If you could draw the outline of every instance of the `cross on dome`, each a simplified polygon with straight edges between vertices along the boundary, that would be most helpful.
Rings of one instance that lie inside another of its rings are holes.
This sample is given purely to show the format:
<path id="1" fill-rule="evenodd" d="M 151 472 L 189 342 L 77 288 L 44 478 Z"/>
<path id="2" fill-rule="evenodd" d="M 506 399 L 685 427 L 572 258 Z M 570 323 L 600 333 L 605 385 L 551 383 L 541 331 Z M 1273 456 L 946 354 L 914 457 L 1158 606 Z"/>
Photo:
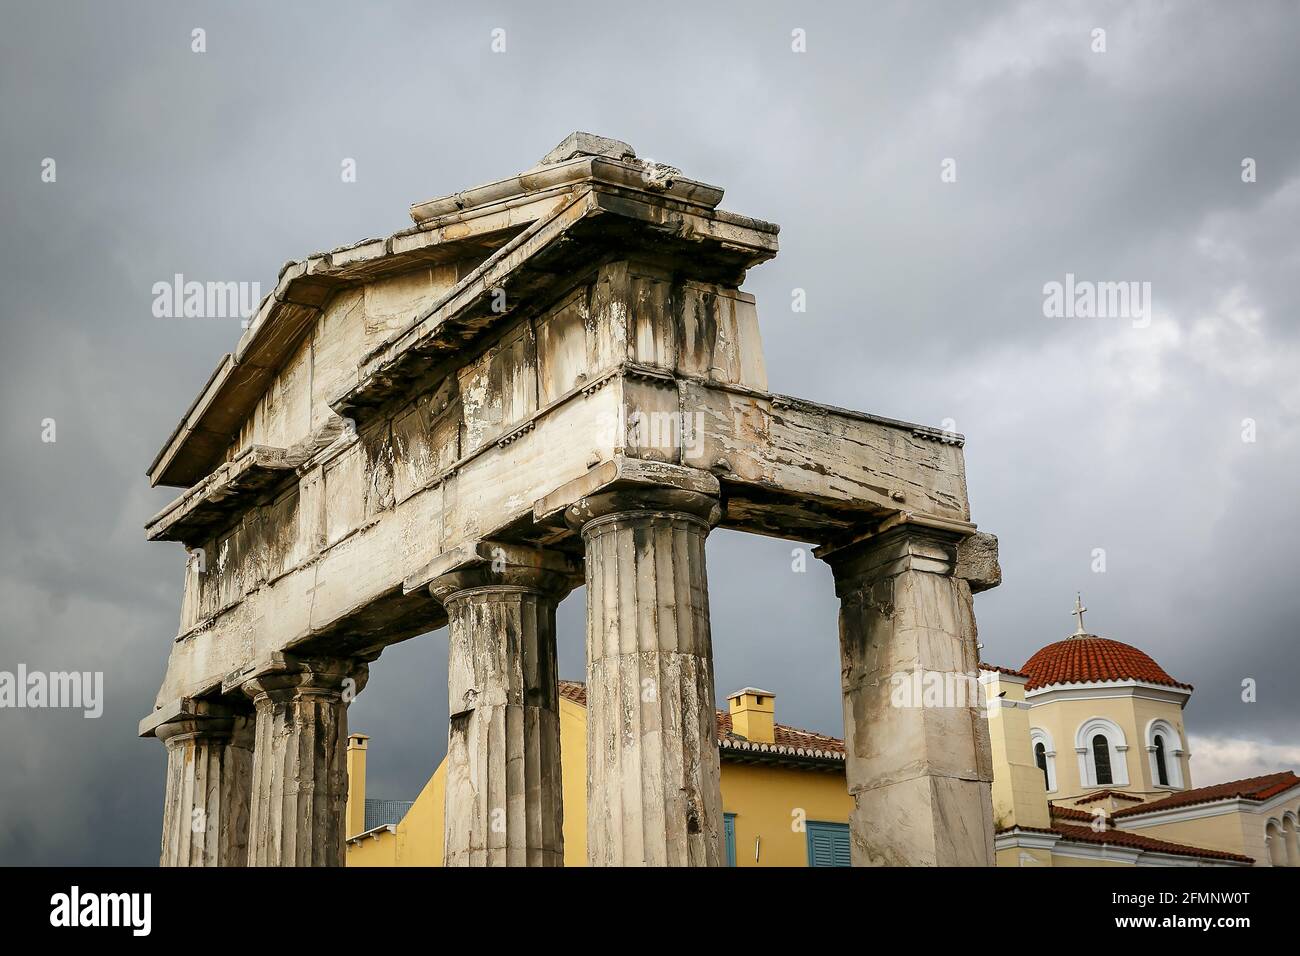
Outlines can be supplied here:
<path id="1" fill-rule="evenodd" d="M 1086 632 L 1083 624 L 1083 614 L 1088 609 L 1082 604 L 1081 593 L 1077 592 L 1075 606 L 1072 614 L 1078 618 L 1078 624 L 1074 636 L 1086 636 Z"/>

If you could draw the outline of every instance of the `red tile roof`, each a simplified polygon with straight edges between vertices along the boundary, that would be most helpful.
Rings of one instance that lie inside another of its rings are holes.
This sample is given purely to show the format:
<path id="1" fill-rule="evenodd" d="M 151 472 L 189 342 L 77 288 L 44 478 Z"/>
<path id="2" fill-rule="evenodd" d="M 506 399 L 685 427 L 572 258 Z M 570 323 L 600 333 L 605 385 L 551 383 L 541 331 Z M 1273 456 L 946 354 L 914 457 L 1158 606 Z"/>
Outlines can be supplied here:
<path id="1" fill-rule="evenodd" d="M 1120 830 L 1108 829 L 1102 832 L 1095 832 L 1089 827 L 1064 824 L 1056 824 L 1052 829 L 1070 841 L 1123 847 L 1151 852 L 1254 864 L 1253 858 L 1229 852 L 1174 843 Z"/>
<path id="2" fill-rule="evenodd" d="M 1097 817 L 1094 813 L 1084 810 L 1072 807 L 1058 806 L 1049 801 L 1049 810 L 1051 817 L 1056 818 L 1089 822 Z"/>
<path id="3" fill-rule="evenodd" d="M 587 705 L 586 688 L 584 683 L 572 681 L 561 680 L 558 682 L 560 695 L 584 707 Z"/>
<path id="4" fill-rule="evenodd" d="M 1088 812 L 1067 807 L 1059 807 L 1049 803 L 1053 823 L 1050 829 L 1031 827 L 1006 827 L 999 829 L 997 833 L 1009 833 L 1017 830 L 1041 833 L 1054 833 L 1069 841 L 1101 845 L 1107 845 L 1158 853 L 1254 864 L 1253 858 L 1240 854 L 1170 842 L 1108 827 L 1099 832 L 1091 828 L 1095 817 Z M 1084 826 L 1058 822 L 1055 818 L 1077 820 L 1089 824 Z"/>
<path id="5" fill-rule="evenodd" d="M 1076 800 L 1076 804 L 1088 803 L 1107 798 L 1113 797 L 1141 803 L 1144 799 L 1140 796 L 1111 789 L 1102 789 L 1087 796 Z"/>
<path id="6" fill-rule="evenodd" d="M 1192 686 L 1175 680 L 1146 653 L 1130 645 L 1093 635 L 1082 635 L 1068 638 L 1042 648 L 1027 661 L 1023 668 L 1031 678 L 1025 689 L 1033 690 L 1050 685 L 1102 681 L 1133 680 L 1193 690 Z"/>
<path id="7" fill-rule="evenodd" d="M 1161 799 L 1116 811 L 1113 815 L 1118 818 L 1229 799 L 1266 800 L 1300 784 L 1300 778 L 1292 771 L 1285 771 L 1180 792 Z"/>
<path id="8" fill-rule="evenodd" d="M 717 713 L 719 744 L 725 749 L 760 754 L 821 759 L 843 760 L 845 753 L 843 740 L 837 738 L 777 723 L 774 729 L 774 742 L 770 744 L 749 741 L 733 734 L 730 715 L 720 709 Z M 560 695 L 584 707 L 587 703 L 586 686 L 580 682 L 561 680 L 559 684 Z"/>
<path id="9" fill-rule="evenodd" d="M 815 751 L 843 756 L 845 752 L 842 739 L 777 723 L 774 728 L 775 746 Z M 733 735 L 730 714 L 718 710 L 719 736 L 721 742 L 725 744 L 743 741 L 743 739 Z"/>
<path id="10" fill-rule="evenodd" d="M 1004 666 L 991 664 L 984 662 L 980 662 L 978 666 L 980 670 L 997 672 L 1021 678 L 1028 678 L 1030 675 L 1014 669 Z"/>

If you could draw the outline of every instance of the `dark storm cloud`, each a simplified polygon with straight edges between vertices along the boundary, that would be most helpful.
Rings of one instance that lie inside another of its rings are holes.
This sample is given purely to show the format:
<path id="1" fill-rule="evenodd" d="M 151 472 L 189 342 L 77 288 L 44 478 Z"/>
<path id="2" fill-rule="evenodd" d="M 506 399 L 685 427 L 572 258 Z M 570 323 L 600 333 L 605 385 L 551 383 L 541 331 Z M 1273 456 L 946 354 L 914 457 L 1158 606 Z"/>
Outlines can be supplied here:
<path id="1" fill-rule="evenodd" d="M 283 260 L 404 227 L 408 204 L 522 170 L 574 128 L 606 134 L 727 190 L 726 208 L 782 223 L 782 255 L 753 273 L 773 390 L 964 431 L 974 520 L 1001 536 L 1006 585 L 976 599 L 985 657 L 1012 666 L 1070 630 L 1074 590 L 1084 590 L 1090 629 L 1141 646 L 1198 689 L 1188 712 L 1198 782 L 1296 757 L 1296 628 L 1300 607 L 1289 550 L 1300 521 L 1294 478 L 1300 459 L 1296 268 L 1300 260 L 1300 135 L 1294 115 L 1300 17 L 1291 5 L 968 4 L 588 6 L 560 19 L 533 3 L 481 13 L 416 4 L 3 4 L 0 16 L 0 296 L 4 494 L 0 496 L 0 668 L 104 670 L 107 700 L 99 721 L 68 712 L 0 712 L 0 862 L 154 862 L 161 812 L 162 746 L 134 739 L 136 721 L 150 708 L 178 617 L 182 549 L 145 543 L 140 527 L 174 492 L 148 488 L 142 471 L 239 331 L 238 321 L 152 318 L 151 285 L 174 275 L 272 284 Z M 792 543 L 717 532 L 708 544 L 718 691 L 753 683 L 775 690 L 783 722 L 840 732 L 835 598 L 824 566 L 792 572 Z M 446 732 L 445 639 L 438 633 L 388 649 L 351 713 L 352 726 L 372 734 L 371 793 L 412 799 L 441 755 Z M 1092 281 L 1151 281 L 1152 323 L 1043 318 L 1042 286 L 1070 272 Z M 582 592 L 561 606 L 561 673 L 582 676 Z M 507 54 L 489 52 L 489 30 L 507 28 Z M 790 53 L 791 28 L 807 30 L 808 53 Z M 1259 680 L 1259 703 L 1241 703 L 1240 682 Z M 1260 181 L 1242 184 L 1240 161 L 1256 158 Z M 358 182 L 340 183 L 342 158 L 357 159 Z M 39 181 L 44 157 L 57 159 L 58 183 Z M 192 28 L 206 29 L 208 53 L 190 52 Z M 1107 29 L 1107 52 L 1090 51 L 1092 28 Z M 57 420 L 57 443 L 40 442 L 42 419 Z M 1242 419 L 1256 419 L 1258 441 L 1240 441 Z M 939 182 L 943 159 L 956 160 L 957 182 Z M 808 312 L 790 311 L 794 288 L 807 291 Z M 1095 548 L 1106 549 L 1107 573 L 1090 571 Z"/>

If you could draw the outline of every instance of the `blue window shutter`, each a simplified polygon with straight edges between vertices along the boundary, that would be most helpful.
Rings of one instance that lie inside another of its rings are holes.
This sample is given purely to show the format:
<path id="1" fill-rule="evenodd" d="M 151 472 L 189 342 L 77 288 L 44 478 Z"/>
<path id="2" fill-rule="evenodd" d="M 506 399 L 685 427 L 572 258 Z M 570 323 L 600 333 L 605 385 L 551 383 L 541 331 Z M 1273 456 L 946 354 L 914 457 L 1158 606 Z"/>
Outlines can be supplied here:
<path id="1" fill-rule="evenodd" d="M 851 867 L 849 828 L 847 824 L 816 822 L 806 823 L 806 831 L 808 851 L 808 866 L 813 867 Z"/>
<path id="2" fill-rule="evenodd" d="M 735 813 L 724 813 L 724 827 L 726 862 L 727 867 L 736 867 Z"/>

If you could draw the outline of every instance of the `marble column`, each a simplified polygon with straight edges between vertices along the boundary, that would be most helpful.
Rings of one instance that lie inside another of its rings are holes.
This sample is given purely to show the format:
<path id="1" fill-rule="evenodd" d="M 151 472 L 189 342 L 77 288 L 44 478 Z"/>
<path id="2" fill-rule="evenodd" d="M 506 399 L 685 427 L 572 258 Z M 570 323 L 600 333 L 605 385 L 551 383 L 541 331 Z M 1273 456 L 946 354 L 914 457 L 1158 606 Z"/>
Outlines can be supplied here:
<path id="1" fill-rule="evenodd" d="M 828 554 L 841 604 L 839 622 L 848 786 L 855 805 L 850 822 L 853 865 L 987 866 L 994 862 L 991 793 L 992 769 L 987 725 L 979 697 L 977 642 L 970 584 L 956 572 L 961 534 L 936 528 L 905 524 Z"/>
<path id="2" fill-rule="evenodd" d="M 597 494 L 568 509 L 569 524 L 581 528 L 585 549 L 587 595 L 588 807 L 588 864 L 594 866 L 717 866 L 722 864 L 720 774 L 705 556 L 705 538 L 721 514 L 716 498 L 699 492 L 668 488 L 637 487 Z"/>
<path id="3" fill-rule="evenodd" d="M 196 702 L 194 712 L 158 727 L 154 734 L 166 744 L 167 772 L 160 866 L 244 866 L 247 860 L 252 754 L 252 720 L 219 705 Z"/>
<path id="4" fill-rule="evenodd" d="M 444 823 L 444 866 L 563 866 L 563 811 L 555 621 L 557 603 L 578 583 L 576 567 L 562 554 L 504 543 L 482 542 L 476 547 L 483 559 L 435 577 L 429 590 L 446 608 L 449 626 L 448 676 L 450 721 L 446 768 Z"/>
<path id="5" fill-rule="evenodd" d="M 363 687 L 368 674 L 367 665 L 346 659 L 309 659 L 278 655 L 275 662 L 241 681 L 242 690 L 253 699 L 255 711 L 255 743 L 253 759 L 248 862 L 250 866 L 343 866 L 345 837 L 347 705 Z"/>

